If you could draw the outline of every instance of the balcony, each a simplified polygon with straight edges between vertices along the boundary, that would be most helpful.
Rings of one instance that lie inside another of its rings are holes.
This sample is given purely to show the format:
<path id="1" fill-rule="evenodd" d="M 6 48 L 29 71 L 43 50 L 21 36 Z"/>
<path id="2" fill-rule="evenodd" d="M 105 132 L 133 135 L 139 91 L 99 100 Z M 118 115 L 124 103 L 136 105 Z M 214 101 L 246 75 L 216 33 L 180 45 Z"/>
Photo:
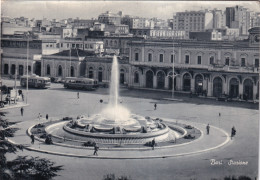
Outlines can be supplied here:
<path id="1" fill-rule="evenodd" d="M 247 66 L 248 67 L 234 66 L 215 65 L 211 65 L 193 64 L 182 64 L 176 63 L 174 64 L 175 68 L 184 69 L 204 69 L 208 71 L 213 71 L 226 72 L 230 72 L 247 73 L 259 73 L 259 68 Z M 168 63 L 150 62 L 142 62 L 130 61 L 131 66 L 132 65 L 139 66 L 153 67 L 172 68 L 172 63 Z"/>

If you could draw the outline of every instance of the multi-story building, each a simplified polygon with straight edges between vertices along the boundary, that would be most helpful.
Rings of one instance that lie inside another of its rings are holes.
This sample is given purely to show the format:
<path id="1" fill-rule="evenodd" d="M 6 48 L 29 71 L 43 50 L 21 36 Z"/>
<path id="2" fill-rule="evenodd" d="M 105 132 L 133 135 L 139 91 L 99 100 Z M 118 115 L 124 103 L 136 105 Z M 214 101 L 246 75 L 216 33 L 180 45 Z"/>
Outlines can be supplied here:
<path id="1" fill-rule="evenodd" d="M 121 12 L 117 14 L 109 12 L 108 10 L 106 13 L 103 13 L 98 16 L 98 22 L 106 24 L 110 24 L 117 25 L 121 24 L 121 15 L 120 17 Z"/>
<path id="2" fill-rule="evenodd" d="M 203 31 L 206 29 L 212 29 L 213 27 L 213 16 L 212 12 L 204 11 L 187 11 L 183 12 L 177 12 L 175 16 L 173 16 L 173 29 L 176 30 L 183 30 L 188 32 L 193 31 Z"/>
<path id="3" fill-rule="evenodd" d="M 204 92 L 209 96 L 213 96 L 217 97 L 222 94 L 227 94 L 235 98 L 254 99 L 258 98 L 259 86 L 259 36 L 260 28 L 254 28 L 250 30 L 249 41 L 235 41 L 231 42 L 219 41 L 208 41 L 186 40 L 171 41 L 167 40 L 152 40 L 132 41 L 130 44 L 130 54 L 129 58 L 130 70 L 129 86 L 139 88 L 169 89 L 170 91 L 173 87 L 178 91 L 190 91 L 198 93 Z M 172 79 L 173 71 L 173 62 L 175 67 L 174 72 L 176 76 L 174 83 Z"/>
<path id="4" fill-rule="evenodd" d="M 222 10 L 214 9 L 212 10 L 213 16 L 213 28 L 216 29 L 222 28 L 225 27 L 224 20 L 225 18 L 223 13 Z"/>
<path id="5" fill-rule="evenodd" d="M 248 30 L 250 27 L 250 12 L 248 9 L 244 8 L 241 6 L 237 6 L 233 7 L 227 7 L 226 10 L 226 26 L 230 28 L 238 28 L 240 32 L 241 35 L 246 35 L 248 34 Z"/>
<path id="6" fill-rule="evenodd" d="M 93 27 L 94 23 L 99 21 L 91 19 L 90 19 L 76 19 L 71 23 L 72 27 L 76 29 L 77 28 L 81 29 L 85 28 L 89 28 Z"/>
<path id="7" fill-rule="evenodd" d="M 188 37 L 185 31 L 176 30 L 168 29 L 131 29 L 130 34 L 131 32 L 134 36 L 138 37 L 155 38 L 162 38 L 179 39 L 188 39 Z"/>
<path id="8" fill-rule="evenodd" d="M 122 24 L 128 25 L 130 29 L 142 29 L 146 28 L 153 29 L 155 25 L 154 26 L 154 21 L 150 19 L 138 17 L 124 16 L 122 19 Z"/>

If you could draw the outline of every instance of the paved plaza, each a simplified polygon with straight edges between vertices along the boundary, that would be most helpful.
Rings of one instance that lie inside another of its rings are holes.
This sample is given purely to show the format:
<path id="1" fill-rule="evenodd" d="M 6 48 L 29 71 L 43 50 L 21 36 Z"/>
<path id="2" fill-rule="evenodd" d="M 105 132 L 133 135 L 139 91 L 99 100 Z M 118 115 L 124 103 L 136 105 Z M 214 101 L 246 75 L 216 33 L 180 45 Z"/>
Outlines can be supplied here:
<path id="1" fill-rule="evenodd" d="M 19 108 L 7 109 L 8 114 L 5 117 L 11 121 L 19 121 L 21 122 L 17 125 L 20 129 L 12 140 L 19 142 L 37 151 L 30 151 L 26 150 L 9 155 L 10 159 L 19 155 L 39 156 L 50 159 L 58 165 L 64 165 L 64 170 L 59 172 L 60 175 L 54 179 L 101 179 L 107 174 L 113 173 L 117 176 L 127 176 L 133 179 L 202 179 L 221 178 L 234 175 L 238 176 L 245 175 L 254 178 L 257 176 L 258 164 L 258 107 L 256 104 L 243 102 L 218 102 L 212 99 L 207 99 L 189 98 L 188 95 L 176 95 L 176 98 L 182 98 L 182 102 L 162 100 L 171 94 L 170 93 L 149 91 L 145 90 L 129 90 L 122 88 L 120 94 L 122 104 L 132 112 L 144 116 L 159 117 L 167 121 L 176 121 L 183 122 L 194 125 L 202 131 L 204 136 L 201 140 L 206 142 L 200 144 L 195 142 L 187 147 L 173 148 L 166 148 L 162 149 L 158 148 L 154 150 L 109 151 L 101 148 L 98 156 L 92 157 L 93 150 L 89 149 L 85 149 L 65 148 L 61 146 L 49 145 L 45 145 L 37 140 L 34 145 L 30 145 L 30 139 L 25 130 L 35 124 L 46 121 L 45 114 L 49 114 L 49 120 L 54 120 L 58 118 L 69 116 L 74 118 L 80 115 L 89 115 L 97 113 L 108 104 L 108 93 L 109 89 L 101 88 L 96 91 L 79 91 L 80 98 L 77 99 L 77 91 L 64 89 L 61 84 L 52 84 L 50 89 L 45 90 L 35 89 L 30 89 L 28 99 L 29 106 L 24 107 L 24 115 L 21 116 Z M 46 151 L 73 154 L 71 157 L 62 155 L 42 153 L 38 151 Z M 229 138 L 232 126 L 236 126 L 237 134 L 231 141 Z M 231 161 L 239 161 L 248 162 L 248 165 L 240 165 L 230 164 Z M 210 123 L 211 127 L 210 135 L 206 135 L 206 124 Z M 188 152 L 195 152 L 197 148 L 208 149 L 207 151 L 195 153 L 185 153 Z M 40 119 L 36 118 L 40 112 L 44 116 Z M 154 110 L 153 104 L 157 102 L 157 110 Z M 213 159 L 222 163 L 223 164 L 212 163 Z M 12 81 L 6 80 L 7 84 L 12 85 Z M 104 103 L 100 103 L 100 99 L 103 99 Z M 223 146 L 217 146 L 225 142 Z M 210 147 L 210 143 L 215 144 Z M 210 149 L 212 146 L 217 148 Z"/>

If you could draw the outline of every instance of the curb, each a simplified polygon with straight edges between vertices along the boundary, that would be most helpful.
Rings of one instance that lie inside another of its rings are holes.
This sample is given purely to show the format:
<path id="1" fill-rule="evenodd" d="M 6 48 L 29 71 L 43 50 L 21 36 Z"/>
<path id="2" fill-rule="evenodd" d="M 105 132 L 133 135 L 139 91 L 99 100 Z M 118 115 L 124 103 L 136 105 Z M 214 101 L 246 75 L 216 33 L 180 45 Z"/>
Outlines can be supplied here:
<path id="1" fill-rule="evenodd" d="M 158 156 L 151 156 L 133 157 L 114 157 L 104 156 L 100 156 L 86 155 L 88 156 L 83 155 L 79 155 L 71 153 L 64 153 L 52 151 L 42 150 L 30 147 L 23 147 L 26 149 L 30 151 L 40 152 L 43 153 L 55 155 L 65 156 L 83 158 L 104 159 L 151 159 L 166 158 L 182 156 L 192 155 L 201 153 L 214 150 L 222 147 L 227 144 L 231 140 L 228 134 L 223 130 L 217 127 L 213 126 L 210 126 L 220 131 L 226 135 L 226 140 L 220 144 L 214 147 L 196 151 L 194 152 L 182 153 L 170 155 Z M 179 144 L 179 147 L 181 145 L 186 145 L 198 140 L 202 138 L 203 135 L 204 137 L 203 131 L 200 132 L 202 133 L 200 137 L 200 138 L 190 142 L 182 144 Z M 6 139 L 11 143 L 16 144 L 18 144 L 13 141 L 9 139 Z M 170 146 L 169 148 L 178 146 L 178 145 L 172 145 L 174 146 Z M 159 147 L 155 149 L 163 149 Z M 151 150 L 151 148 L 146 148 L 149 150 Z M 139 147 L 138 149 L 134 149 L 136 150 L 140 150 Z M 127 149 L 123 149 L 121 150 L 125 150 Z"/>

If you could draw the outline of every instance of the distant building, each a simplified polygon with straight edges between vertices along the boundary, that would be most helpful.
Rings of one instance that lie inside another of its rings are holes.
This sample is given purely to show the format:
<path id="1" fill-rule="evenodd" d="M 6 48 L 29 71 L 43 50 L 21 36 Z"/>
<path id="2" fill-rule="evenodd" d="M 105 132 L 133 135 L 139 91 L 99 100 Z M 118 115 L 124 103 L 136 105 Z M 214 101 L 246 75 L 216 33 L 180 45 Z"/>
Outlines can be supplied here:
<path id="1" fill-rule="evenodd" d="M 250 27 L 250 11 L 249 13 L 248 9 L 244 8 L 241 6 L 237 6 L 233 7 L 227 7 L 226 10 L 226 26 L 230 28 L 238 28 L 241 35 L 246 35 L 248 34 L 248 30 Z"/>
<path id="2" fill-rule="evenodd" d="M 185 31 L 181 31 L 168 29 L 132 29 L 131 28 L 130 33 L 137 37 L 154 38 L 160 38 L 181 39 L 188 39 L 188 37 Z"/>
<path id="3" fill-rule="evenodd" d="M 213 27 L 213 16 L 212 12 L 196 11 L 186 11 L 184 12 L 177 12 L 175 16 L 173 16 L 173 30 L 182 30 L 188 32 L 194 31 L 195 32 L 201 32 L 206 30 L 207 29 L 212 29 Z"/>
<path id="4" fill-rule="evenodd" d="M 146 28 L 153 29 L 155 25 L 154 26 L 154 21 L 150 19 L 138 17 L 124 16 L 122 19 L 122 24 L 128 25 L 130 29 L 141 29 Z"/>
<path id="5" fill-rule="evenodd" d="M 226 26 L 225 21 L 225 16 L 223 12 L 221 11 L 223 10 L 214 9 L 212 10 L 213 18 L 213 28 L 216 29 L 222 28 Z"/>
<path id="6" fill-rule="evenodd" d="M 115 14 L 108 11 L 105 13 L 103 13 L 98 16 L 98 22 L 106 24 L 114 25 L 118 25 L 121 24 L 121 16 L 119 16 L 123 13 L 121 12 L 118 13 L 120 14 Z"/>
<path id="7" fill-rule="evenodd" d="M 189 39 L 201 40 L 208 41 L 218 41 L 223 40 L 222 35 L 222 33 L 216 30 L 209 30 L 205 32 L 189 32 Z"/>
<path id="8" fill-rule="evenodd" d="M 22 33 L 20 32 L 27 33 L 28 31 L 32 31 L 32 28 L 30 27 L 20 26 L 16 24 L 10 23 L 2 22 L 2 35 L 13 35 L 17 32 Z"/>

